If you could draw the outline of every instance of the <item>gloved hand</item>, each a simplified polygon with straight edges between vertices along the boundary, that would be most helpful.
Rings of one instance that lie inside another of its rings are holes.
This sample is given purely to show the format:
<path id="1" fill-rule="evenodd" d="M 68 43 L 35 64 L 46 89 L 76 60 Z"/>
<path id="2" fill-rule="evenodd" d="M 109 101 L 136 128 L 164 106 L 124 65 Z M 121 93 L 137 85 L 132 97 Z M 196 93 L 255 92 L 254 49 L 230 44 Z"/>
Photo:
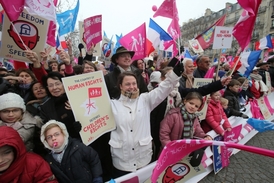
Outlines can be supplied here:
<path id="1" fill-rule="evenodd" d="M 183 64 L 175 57 L 173 57 L 170 61 L 168 65 L 168 66 L 173 67 L 174 74 L 175 73 L 177 76 L 181 76 L 184 70 Z"/>
<path id="2" fill-rule="evenodd" d="M 250 117 L 245 114 L 242 114 L 241 117 L 245 119 L 248 119 Z"/>
<path id="3" fill-rule="evenodd" d="M 82 126 L 80 122 L 78 121 L 74 122 L 73 124 L 75 131 L 80 132 L 82 128 Z"/>
<path id="4" fill-rule="evenodd" d="M 81 53 L 81 49 L 85 47 L 84 46 L 82 43 L 79 43 L 78 48 Z"/>

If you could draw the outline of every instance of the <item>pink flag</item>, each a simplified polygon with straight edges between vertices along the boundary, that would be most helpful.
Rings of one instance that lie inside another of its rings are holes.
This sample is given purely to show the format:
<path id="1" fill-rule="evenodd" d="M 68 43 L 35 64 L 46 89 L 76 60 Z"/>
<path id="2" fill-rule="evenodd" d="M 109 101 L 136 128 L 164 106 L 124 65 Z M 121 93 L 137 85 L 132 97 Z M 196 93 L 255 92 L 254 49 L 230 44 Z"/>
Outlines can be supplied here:
<path id="1" fill-rule="evenodd" d="M 262 1 L 263 0 L 238 0 L 238 2 L 242 7 L 244 9 L 241 16 L 236 24 L 233 29 L 233 36 L 235 37 L 239 44 L 242 50 L 244 50 L 248 45 L 250 41 L 252 35 L 253 29 L 256 20 L 257 12 L 258 14 L 258 9 Z"/>
<path id="2" fill-rule="evenodd" d="M 178 51 L 176 43 L 174 40 L 169 40 L 171 41 L 165 41 L 164 44 L 164 50 L 166 50 L 172 46 L 173 57 L 174 55 L 175 57 L 178 53 Z"/>
<path id="3" fill-rule="evenodd" d="M 174 40 L 179 38 L 180 36 L 180 27 L 178 21 L 179 20 L 172 19 L 172 20 L 168 28 L 168 32 Z"/>
<path id="4" fill-rule="evenodd" d="M 213 78 L 215 71 L 215 67 L 211 67 L 207 72 L 205 76 L 203 77 L 206 78 Z"/>
<path id="5" fill-rule="evenodd" d="M 56 41 L 55 37 L 56 29 L 56 23 L 54 21 L 50 21 L 49 28 L 47 34 L 47 39 L 46 43 L 51 46 L 54 47 L 56 46 Z"/>
<path id="6" fill-rule="evenodd" d="M 154 18 L 158 16 L 160 16 L 173 19 L 177 16 L 178 18 L 178 13 L 176 4 L 176 0 L 164 0 L 164 1 L 161 5 L 157 10 L 153 16 Z"/>
<path id="7" fill-rule="evenodd" d="M 84 39 L 87 46 L 88 51 L 93 43 L 94 46 L 95 45 L 102 40 L 102 15 L 95 15 L 97 16 L 90 17 L 84 20 Z"/>
<path id="8" fill-rule="evenodd" d="M 30 14 L 35 14 L 45 18 L 49 20 L 55 21 L 56 19 L 56 15 L 55 6 L 52 0 L 25 0 L 25 4 L 26 8 Z"/>
<path id="9" fill-rule="evenodd" d="M 18 19 L 20 15 L 20 13 L 24 10 L 24 6 L 25 0 L 0 0 L 0 3 L 5 11 L 10 21 L 14 21 Z"/>
<path id="10" fill-rule="evenodd" d="M 144 22 L 143 24 L 132 31 L 124 36 L 119 40 L 120 44 L 126 48 L 126 49 L 131 51 L 135 51 L 135 53 L 132 59 L 133 60 L 142 59 L 146 57 L 146 25 Z"/>

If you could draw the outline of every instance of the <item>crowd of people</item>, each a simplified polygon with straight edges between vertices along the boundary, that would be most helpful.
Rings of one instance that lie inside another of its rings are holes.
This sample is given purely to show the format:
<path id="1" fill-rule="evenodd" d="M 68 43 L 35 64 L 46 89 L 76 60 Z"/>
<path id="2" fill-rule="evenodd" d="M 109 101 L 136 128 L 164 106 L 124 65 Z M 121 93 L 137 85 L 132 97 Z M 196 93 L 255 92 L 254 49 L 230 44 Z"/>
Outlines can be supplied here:
<path id="1" fill-rule="evenodd" d="M 68 51 L 60 51 L 58 59 L 52 58 L 45 52 L 38 54 L 30 50 L 26 50 L 26 56 L 32 64 L 27 68 L 11 71 L 1 68 L 0 69 L 0 182 L 6 183 L 13 182 L 87 182 L 98 183 L 107 181 L 137 170 L 156 160 L 166 144 L 173 140 L 182 139 L 197 138 L 212 140 L 211 136 L 206 133 L 213 130 L 218 134 L 223 135 L 232 128 L 228 118 L 234 116 L 245 118 L 249 117 L 244 114 L 245 106 L 249 101 L 266 95 L 269 90 L 266 84 L 265 72 L 269 71 L 272 81 L 274 81 L 274 58 L 270 58 L 267 62 L 259 62 L 252 72 L 249 78 L 243 78 L 236 70 L 231 77 L 226 75 L 231 69 L 227 63 L 222 64 L 218 73 L 211 83 L 197 88 L 193 87 L 194 79 L 204 77 L 209 69 L 213 66 L 209 57 L 201 54 L 195 61 L 188 58 L 181 59 L 174 57 L 159 64 L 159 56 L 155 54 L 153 60 L 146 61 L 142 59 L 133 61 L 134 51 L 130 51 L 123 47 L 119 47 L 111 57 L 112 69 L 106 70 L 103 64 L 92 62 L 93 46 L 83 58 L 81 51 L 82 45 L 79 46 L 80 54 L 76 65 L 72 53 L 71 41 L 67 41 Z M 62 82 L 62 78 L 78 74 L 84 74 L 97 71 L 103 71 L 116 126 L 114 130 L 101 136 L 88 146 L 83 144 L 79 133 L 82 128 L 81 122 L 76 121 Z M 200 122 L 197 112 L 205 103 L 209 104 L 205 119 Z M 208 102 L 202 98 L 206 95 L 211 95 Z M 192 165 L 197 167 L 197 161 Z"/>

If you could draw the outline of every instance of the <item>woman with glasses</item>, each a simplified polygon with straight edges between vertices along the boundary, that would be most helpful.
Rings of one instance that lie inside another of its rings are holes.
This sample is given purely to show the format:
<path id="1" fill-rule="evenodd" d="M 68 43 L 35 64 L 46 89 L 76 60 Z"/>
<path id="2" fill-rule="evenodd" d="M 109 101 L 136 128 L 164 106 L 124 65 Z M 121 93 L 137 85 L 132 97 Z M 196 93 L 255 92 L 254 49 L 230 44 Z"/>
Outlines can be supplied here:
<path id="1" fill-rule="evenodd" d="M 33 140 L 35 130 L 35 126 L 40 127 L 42 126 L 42 121 L 38 118 L 34 118 L 30 113 L 26 111 L 26 107 L 22 98 L 18 95 L 14 93 L 6 93 L 8 94 L 1 95 L 0 98 L 0 126 L 7 126 L 11 127 L 17 131 L 21 137 L 25 144 L 27 151 L 33 151 L 34 147 Z"/>
<path id="2" fill-rule="evenodd" d="M 44 102 L 41 106 L 41 110 L 40 113 L 42 118 L 44 122 L 48 122 L 49 120 L 54 119 L 63 123 L 64 123 L 68 131 L 69 135 L 73 138 L 81 139 L 80 136 L 79 132 L 81 129 L 81 125 L 79 122 L 75 122 L 75 119 L 70 106 L 61 78 L 63 77 L 60 73 L 56 72 L 52 72 L 47 75 L 43 77 L 43 85 L 48 93 L 49 99 Z"/>

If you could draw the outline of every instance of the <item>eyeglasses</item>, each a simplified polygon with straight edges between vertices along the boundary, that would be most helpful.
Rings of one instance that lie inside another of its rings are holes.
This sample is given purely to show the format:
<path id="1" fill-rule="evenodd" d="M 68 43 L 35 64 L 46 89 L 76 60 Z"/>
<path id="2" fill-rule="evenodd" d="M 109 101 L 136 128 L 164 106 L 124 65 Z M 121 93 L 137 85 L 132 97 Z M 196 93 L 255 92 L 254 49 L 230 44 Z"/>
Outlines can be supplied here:
<path id="1" fill-rule="evenodd" d="M 62 85 L 62 83 L 61 82 L 58 82 L 50 84 L 46 87 L 50 88 L 54 88 L 54 86 L 58 87 Z"/>
<path id="2" fill-rule="evenodd" d="M 46 136 L 46 139 L 47 141 L 52 139 L 53 137 L 57 137 L 61 135 L 61 132 L 57 132 L 52 135 Z"/>
<path id="3" fill-rule="evenodd" d="M 22 110 L 18 108 L 17 109 L 7 110 L 7 109 L 0 111 L 1 113 L 6 114 L 10 114 L 12 111 L 13 114 L 16 113 L 20 112 Z"/>

